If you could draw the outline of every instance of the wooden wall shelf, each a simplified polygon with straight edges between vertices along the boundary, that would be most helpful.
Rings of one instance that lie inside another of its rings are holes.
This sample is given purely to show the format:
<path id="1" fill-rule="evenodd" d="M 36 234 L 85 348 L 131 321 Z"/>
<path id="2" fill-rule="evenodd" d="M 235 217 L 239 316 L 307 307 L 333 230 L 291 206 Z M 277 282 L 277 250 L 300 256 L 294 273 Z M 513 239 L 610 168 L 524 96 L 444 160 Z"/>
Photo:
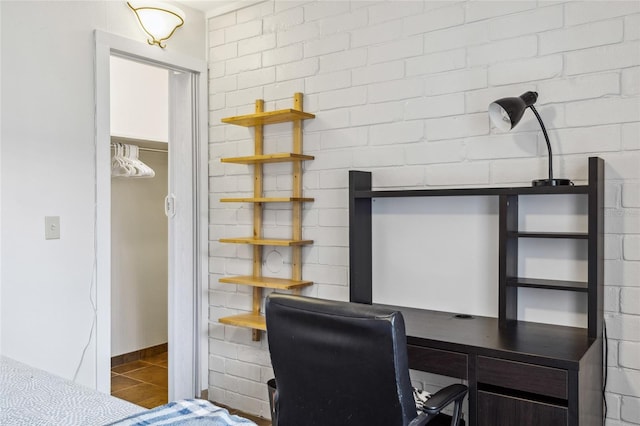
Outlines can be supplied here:
<path id="1" fill-rule="evenodd" d="M 248 285 L 256 287 L 269 288 L 284 290 L 291 290 L 307 286 L 314 283 L 311 281 L 284 279 L 269 277 L 238 276 L 231 276 L 229 277 L 224 277 L 219 280 L 220 282 L 233 284 Z"/>
<path id="2" fill-rule="evenodd" d="M 255 330 L 266 331 L 266 322 L 264 316 L 257 314 L 240 314 L 232 316 L 219 318 L 219 322 L 224 324 L 242 327 L 250 328 Z"/>
<path id="3" fill-rule="evenodd" d="M 247 127 L 251 127 L 263 125 L 278 124 L 276 123 L 290 122 L 315 118 L 315 115 L 295 109 L 285 109 L 268 112 L 257 112 L 253 114 L 249 114 L 240 116 L 234 116 L 222 119 L 221 121 L 228 124 L 232 124 Z"/>
<path id="4" fill-rule="evenodd" d="M 282 162 L 304 161 L 313 160 L 314 156 L 291 153 L 275 153 L 273 154 L 257 155 L 241 157 L 223 158 L 222 157 L 221 162 L 241 164 L 273 163 Z"/>
<path id="5" fill-rule="evenodd" d="M 260 339 L 260 331 L 266 330 L 266 322 L 260 312 L 262 303 L 262 289 L 267 288 L 272 289 L 297 291 L 313 282 L 302 280 L 302 246 L 309 245 L 314 241 L 302 239 L 302 203 L 313 202 L 313 198 L 303 197 L 302 171 L 302 161 L 313 160 L 315 157 L 302 154 L 302 120 L 313 119 L 314 115 L 303 111 L 303 93 L 294 93 L 294 108 L 267 112 L 263 111 L 264 101 L 260 99 L 256 100 L 255 113 L 246 115 L 223 118 L 221 122 L 247 127 L 254 127 L 254 155 L 249 156 L 222 158 L 220 162 L 227 163 L 254 165 L 254 186 L 253 197 L 222 198 L 220 202 L 253 203 L 253 237 L 222 238 L 218 241 L 225 243 L 248 244 L 253 246 L 253 268 L 252 275 L 225 277 L 218 280 L 223 283 L 253 286 L 252 312 L 218 319 L 221 323 L 253 329 L 252 339 L 256 341 Z M 292 211 L 292 234 L 290 239 L 278 239 L 264 238 L 262 221 L 263 205 L 271 203 L 290 203 Z M 266 197 L 263 192 L 263 168 L 266 164 L 288 162 L 292 163 L 292 194 L 288 197 Z M 262 267 L 263 246 L 289 247 L 291 251 L 291 279 L 267 277 L 263 276 Z M 293 139 L 291 152 L 264 154 L 263 125 L 291 122 L 293 126 Z"/>
<path id="6" fill-rule="evenodd" d="M 308 245 L 313 244 L 313 240 L 296 240 L 274 239 L 257 239 L 249 237 L 242 237 L 238 238 L 221 238 L 219 241 L 223 243 L 228 243 L 247 244 L 261 246 L 287 246 L 285 247 Z"/>
<path id="7" fill-rule="evenodd" d="M 264 197 L 256 198 L 249 197 L 245 198 L 224 198 L 220 199 L 220 202 L 237 202 L 260 203 L 271 203 L 294 202 L 311 202 L 315 200 L 313 198 L 295 197 Z"/>

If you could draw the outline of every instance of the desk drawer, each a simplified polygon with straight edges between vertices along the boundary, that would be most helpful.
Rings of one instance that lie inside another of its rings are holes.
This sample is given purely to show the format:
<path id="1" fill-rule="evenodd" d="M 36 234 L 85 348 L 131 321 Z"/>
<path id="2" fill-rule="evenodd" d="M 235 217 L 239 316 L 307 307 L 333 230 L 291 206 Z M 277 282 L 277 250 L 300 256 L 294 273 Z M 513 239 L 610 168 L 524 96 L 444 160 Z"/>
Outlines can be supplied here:
<path id="1" fill-rule="evenodd" d="M 467 355 L 461 353 L 418 346 L 407 344 L 409 363 L 409 367 L 413 369 L 441 375 L 464 379 L 467 379 Z"/>
<path id="2" fill-rule="evenodd" d="M 479 391 L 477 398 L 478 409 L 477 422 L 478 426 L 538 426 L 542 425 L 547 426 L 568 426 L 568 408 L 566 407 L 519 398 L 505 396 L 489 392 Z"/>
<path id="3" fill-rule="evenodd" d="M 484 383 L 511 389 L 543 395 L 566 400 L 568 383 L 567 374 L 566 370 L 559 369 L 499 359 L 480 356 L 477 357 L 477 374 L 479 383 Z"/>

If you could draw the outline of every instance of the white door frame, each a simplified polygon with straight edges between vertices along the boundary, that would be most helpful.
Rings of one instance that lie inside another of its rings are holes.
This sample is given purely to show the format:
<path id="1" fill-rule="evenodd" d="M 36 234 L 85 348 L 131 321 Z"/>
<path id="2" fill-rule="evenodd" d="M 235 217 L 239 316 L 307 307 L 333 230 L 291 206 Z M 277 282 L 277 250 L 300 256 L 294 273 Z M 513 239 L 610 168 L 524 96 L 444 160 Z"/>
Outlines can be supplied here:
<path id="1" fill-rule="evenodd" d="M 110 143 L 110 56 L 116 55 L 133 60 L 188 74 L 189 82 L 178 78 L 169 90 L 187 90 L 182 97 L 177 96 L 177 104 L 170 106 L 170 111 L 190 104 L 193 113 L 180 117 L 170 117 L 171 132 L 186 133 L 191 139 L 192 153 L 176 155 L 176 159 L 191 169 L 181 182 L 191 178 L 194 189 L 191 204 L 186 209 L 192 221 L 191 248 L 179 247 L 179 253 L 171 249 L 169 254 L 170 272 L 179 255 L 184 258 L 185 250 L 192 253 L 193 268 L 186 273 L 187 277 L 170 275 L 168 316 L 170 345 L 169 350 L 169 400 L 199 396 L 202 390 L 207 388 L 207 360 L 208 356 L 207 333 L 207 251 L 208 206 L 207 185 L 208 176 L 207 133 L 207 69 L 206 62 L 173 52 L 161 50 L 145 44 L 97 30 L 95 36 L 96 156 L 96 289 L 97 311 L 96 346 L 96 389 L 110 394 L 111 344 L 111 200 Z M 183 232 L 184 230 L 171 225 L 168 233 Z M 176 200 L 176 209 L 180 209 L 180 200 Z M 173 179 L 182 179 L 174 173 Z"/>

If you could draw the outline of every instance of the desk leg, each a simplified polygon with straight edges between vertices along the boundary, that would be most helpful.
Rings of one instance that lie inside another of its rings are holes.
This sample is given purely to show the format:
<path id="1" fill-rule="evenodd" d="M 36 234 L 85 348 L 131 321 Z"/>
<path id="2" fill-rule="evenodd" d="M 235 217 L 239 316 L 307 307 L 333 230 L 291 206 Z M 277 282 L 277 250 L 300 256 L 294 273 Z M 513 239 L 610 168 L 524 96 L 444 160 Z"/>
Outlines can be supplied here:
<path id="1" fill-rule="evenodd" d="M 371 191 L 371 172 L 349 171 L 349 253 L 350 273 L 349 280 L 350 302 L 372 304 L 372 198 L 356 198 L 357 191 Z"/>
<path id="2" fill-rule="evenodd" d="M 477 390 L 478 392 L 476 362 L 477 358 L 476 354 L 469 353 L 468 356 L 467 366 L 468 388 L 469 388 L 468 395 L 468 415 L 467 424 L 471 426 L 477 426 Z"/>

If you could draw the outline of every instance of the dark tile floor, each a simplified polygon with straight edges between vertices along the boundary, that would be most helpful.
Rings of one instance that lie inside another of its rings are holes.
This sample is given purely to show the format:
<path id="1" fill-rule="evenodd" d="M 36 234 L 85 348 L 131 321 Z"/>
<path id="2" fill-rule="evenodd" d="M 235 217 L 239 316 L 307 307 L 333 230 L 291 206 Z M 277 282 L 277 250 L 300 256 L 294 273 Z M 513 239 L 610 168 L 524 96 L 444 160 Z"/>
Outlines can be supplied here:
<path id="1" fill-rule="evenodd" d="M 111 395 L 147 408 L 152 408 L 168 403 L 168 393 L 167 352 L 145 357 L 140 360 L 130 362 L 113 367 L 111 371 Z M 252 420 L 259 426 L 271 426 L 271 421 L 244 413 L 231 407 L 224 406 L 229 412 Z"/>
<path id="2" fill-rule="evenodd" d="M 147 357 L 140 360 L 130 362 L 112 368 L 111 373 L 111 395 L 123 399 L 146 408 L 153 408 L 167 403 L 168 388 L 167 359 L 167 352 L 156 355 Z"/>

